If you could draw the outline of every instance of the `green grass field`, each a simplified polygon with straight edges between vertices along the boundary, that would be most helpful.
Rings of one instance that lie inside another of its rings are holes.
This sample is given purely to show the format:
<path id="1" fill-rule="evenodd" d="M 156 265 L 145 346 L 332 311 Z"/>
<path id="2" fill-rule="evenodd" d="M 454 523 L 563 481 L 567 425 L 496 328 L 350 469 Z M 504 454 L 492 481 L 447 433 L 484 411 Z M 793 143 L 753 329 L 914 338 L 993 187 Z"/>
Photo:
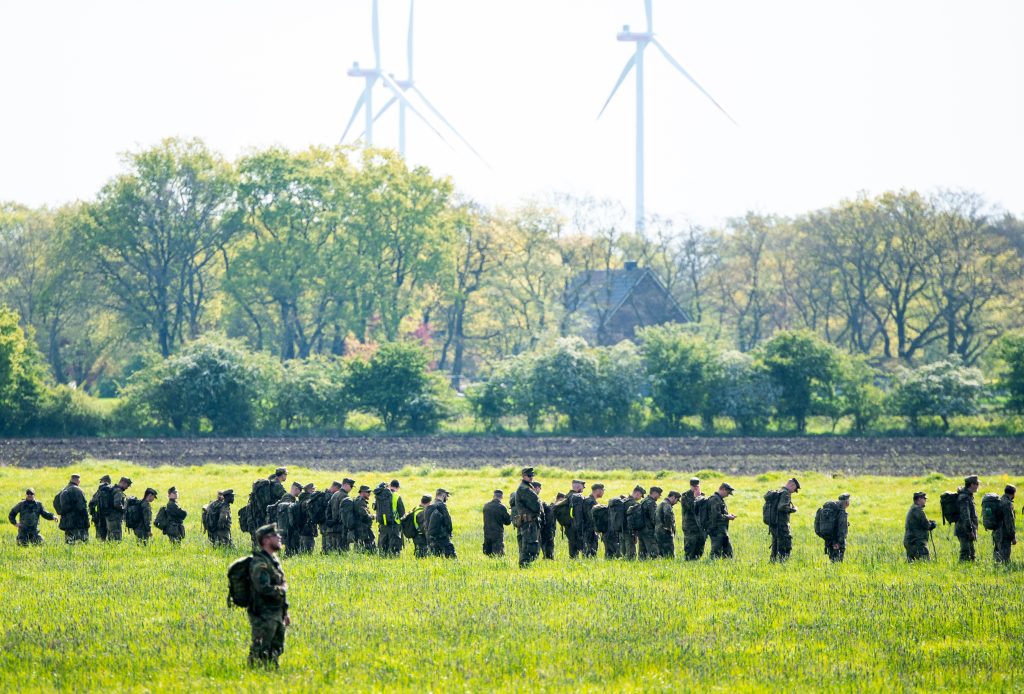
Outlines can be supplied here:
<path id="1" fill-rule="evenodd" d="M 959 566 L 954 541 L 941 526 L 935 533 L 939 561 L 909 566 L 902 560 L 902 525 L 914 489 L 929 491 L 929 517 L 938 520 L 938 493 L 957 483 L 937 475 L 922 479 L 801 475 L 793 559 L 783 567 L 768 563 L 768 534 L 760 519 L 760 495 L 786 478 L 785 474 L 728 479 L 738 490 L 731 503 L 736 560 L 716 563 L 567 561 L 564 540 L 557 538 L 556 559 L 521 571 L 512 556 L 499 561 L 482 557 L 480 508 L 495 487 L 510 491 L 519 480 L 511 467 L 473 472 L 407 468 L 397 471 L 407 503 L 441 485 L 450 490 L 458 561 L 413 559 L 410 544 L 397 561 L 357 555 L 285 558 L 293 622 L 280 671 L 252 672 L 245 665 L 249 629 L 243 610 L 225 607 L 227 565 L 242 551 L 212 549 L 199 531 L 199 511 L 218 488 L 233 487 L 242 504 L 252 480 L 268 471 L 238 466 L 157 469 L 91 462 L 77 466 L 89 497 L 101 473 L 132 476 L 136 495 L 150 485 L 161 491 L 158 509 L 172 483 L 181 491 L 180 502 L 190 513 L 185 544 L 174 548 L 161 535 L 151 544 L 64 546 L 55 524 L 43 523 L 43 547 L 19 548 L 12 525 L 0 540 L 0 581 L 5 591 L 0 632 L 0 690 L 269 691 L 355 688 L 361 691 L 534 691 L 570 687 L 573 691 L 776 690 L 902 691 L 935 689 L 1021 691 L 1024 672 L 1022 554 L 1008 568 L 992 566 L 990 535 L 982 532 L 976 565 Z M 854 494 L 846 564 L 830 565 L 812 531 L 814 509 L 844 490 Z M 30 484 L 48 509 L 70 470 L 0 468 L 0 498 L 9 510 Z M 628 493 L 634 482 L 683 491 L 690 475 L 615 472 L 585 477 L 607 483 L 609 494 Z M 540 470 L 546 500 L 580 473 Z M 324 486 L 344 473 L 292 469 L 290 479 Z M 983 478 L 982 492 L 1001 489 L 1007 478 Z M 723 475 L 705 471 L 705 492 L 717 487 Z M 391 475 L 350 475 L 372 486 Z"/>

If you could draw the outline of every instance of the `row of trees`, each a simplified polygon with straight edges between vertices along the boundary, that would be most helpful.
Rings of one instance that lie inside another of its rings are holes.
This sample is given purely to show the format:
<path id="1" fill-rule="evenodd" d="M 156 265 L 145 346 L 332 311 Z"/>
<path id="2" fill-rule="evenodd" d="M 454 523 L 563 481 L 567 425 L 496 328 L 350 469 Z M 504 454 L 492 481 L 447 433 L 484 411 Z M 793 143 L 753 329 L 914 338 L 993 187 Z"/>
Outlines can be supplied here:
<path id="1" fill-rule="evenodd" d="M 638 237 L 619 204 L 565 196 L 508 210 L 488 210 L 459 197 L 450 181 L 409 166 L 392 152 L 319 147 L 296 153 L 273 147 L 229 162 L 197 141 L 167 140 L 158 146 L 125 156 L 124 169 L 91 199 L 56 209 L 32 209 L 12 203 L 0 205 L 0 301 L 15 309 L 33 333 L 53 379 L 111 395 L 149 352 L 167 359 L 204 334 L 223 334 L 282 361 L 357 354 L 363 346 L 414 336 L 426 345 L 435 366 L 458 388 L 509 358 L 547 348 L 585 328 L 587 298 L 607 289 L 572 279 L 587 271 L 617 268 L 628 258 L 654 270 L 708 341 L 751 354 L 782 330 L 809 330 L 831 345 L 880 365 L 926 363 L 954 353 L 968 366 L 985 361 L 990 346 L 1004 331 L 1023 327 L 1020 307 L 1024 226 L 1013 216 L 993 213 L 977 196 L 955 191 L 926 196 L 907 191 L 860 197 L 792 218 L 751 213 L 712 230 L 655 217 Z"/>

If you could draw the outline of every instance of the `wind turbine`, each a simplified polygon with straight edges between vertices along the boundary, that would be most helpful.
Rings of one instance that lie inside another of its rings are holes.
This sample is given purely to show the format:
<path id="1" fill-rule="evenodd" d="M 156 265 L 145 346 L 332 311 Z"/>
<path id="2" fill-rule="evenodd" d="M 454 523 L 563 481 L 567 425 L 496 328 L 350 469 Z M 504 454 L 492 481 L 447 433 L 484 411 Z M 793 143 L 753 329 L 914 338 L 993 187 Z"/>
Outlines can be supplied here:
<path id="1" fill-rule="evenodd" d="M 397 102 L 399 110 L 399 152 L 404 158 L 406 151 L 406 111 L 410 110 L 416 115 L 446 144 L 450 145 L 440 130 L 433 125 L 413 104 L 407 97 L 407 93 L 415 95 L 433 116 L 437 119 L 467 147 L 473 154 L 486 163 L 478 152 L 444 116 L 417 86 L 414 77 L 414 34 L 415 0 L 409 0 L 409 14 L 406 51 L 407 65 L 406 78 L 397 80 L 392 73 L 385 73 L 380 70 L 376 23 L 376 0 L 374 0 L 374 15 L 375 49 L 378 53 L 377 75 L 393 95 L 367 124 L 364 134 L 372 132 L 372 123 L 376 121 Z M 357 113 L 362 102 L 362 98 L 356 109 Z M 355 67 L 348 72 L 352 76 Z"/>
<path id="2" fill-rule="evenodd" d="M 391 75 L 384 72 L 381 67 L 381 58 L 379 24 L 378 0 L 373 0 L 371 21 L 374 58 L 374 68 L 362 68 L 357 61 L 346 73 L 352 77 L 362 78 L 365 82 L 364 88 L 356 104 L 352 114 L 340 139 L 339 144 L 344 142 L 352 126 L 358 117 L 361 110 L 365 112 L 365 128 L 360 138 L 369 147 L 373 147 L 373 125 L 380 112 L 375 116 L 373 112 L 373 91 L 378 79 L 395 94 L 381 112 L 397 100 L 402 106 L 400 145 L 404 155 L 404 129 L 405 109 L 407 108 L 420 118 L 440 137 L 444 139 L 441 134 L 406 97 Z"/>
<path id="3" fill-rule="evenodd" d="M 724 109 L 681 65 L 656 38 L 653 28 L 653 17 L 652 0 L 645 0 L 647 30 L 643 32 L 633 32 L 627 24 L 617 36 L 619 42 L 630 42 L 635 44 L 634 53 L 627 62 L 612 91 L 598 115 L 599 120 L 619 88 L 634 67 L 636 71 L 636 199 L 635 222 L 637 232 L 643 232 L 645 220 L 644 187 L 644 51 L 652 43 L 673 67 L 678 71 L 718 108 L 734 125 L 739 125 Z"/>

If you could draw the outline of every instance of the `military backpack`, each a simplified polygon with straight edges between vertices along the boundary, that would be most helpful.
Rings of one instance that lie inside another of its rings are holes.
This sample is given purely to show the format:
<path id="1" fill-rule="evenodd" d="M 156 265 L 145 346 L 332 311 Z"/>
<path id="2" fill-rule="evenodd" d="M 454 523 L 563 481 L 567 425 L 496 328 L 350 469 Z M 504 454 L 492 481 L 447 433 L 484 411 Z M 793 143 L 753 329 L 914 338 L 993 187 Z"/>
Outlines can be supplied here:
<path id="1" fill-rule="evenodd" d="M 555 503 L 552 507 L 557 523 L 567 530 L 572 524 L 572 509 L 568 497 Z"/>
<path id="2" fill-rule="evenodd" d="M 417 511 L 421 511 L 419 506 L 406 514 L 401 520 L 401 527 L 402 535 L 406 538 L 416 538 L 418 531 L 416 516 Z"/>
<path id="3" fill-rule="evenodd" d="M 328 493 L 322 491 L 318 491 L 313 493 L 305 500 L 304 505 L 306 522 L 318 525 L 323 525 L 327 519 L 327 510 L 329 499 Z"/>
<path id="4" fill-rule="evenodd" d="M 617 497 L 609 500 L 607 505 L 608 527 L 608 531 L 613 532 L 622 532 L 624 529 L 624 523 L 625 519 L 624 512 L 624 499 Z"/>
<path id="5" fill-rule="evenodd" d="M 204 528 L 209 534 L 217 531 L 217 517 L 219 509 L 219 505 L 217 501 L 214 501 L 203 507 L 201 519 Z"/>
<path id="6" fill-rule="evenodd" d="M 701 532 L 706 533 L 710 530 L 710 512 L 711 508 L 710 501 L 708 496 L 702 496 L 693 500 L 692 504 L 694 519 Z"/>
<path id="7" fill-rule="evenodd" d="M 127 499 L 125 518 L 125 526 L 129 529 L 135 530 L 142 525 L 142 513 L 141 500 L 133 496 Z"/>
<path id="8" fill-rule="evenodd" d="M 227 603 L 229 607 L 234 606 L 247 608 L 252 606 L 251 566 L 252 555 L 236 559 L 229 567 L 227 572 L 228 584 L 228 592 Z"/>
<path id="9" fill-rule="evenodd" d="M 594 523 L 595 531 L 602 534 L 609 531 L 609 518 L 608 507 L 603 505 L 597 504 L 592 508 L 592 515 Z"/>
<path id="10" fill-rule="evenodd" d="M 957 502 L 958 492 L 953 492 L 947 491 L 940 494 L 940 507 L 943 524 L 955 525 L 959 520 L 959 506 Z"/>
<path id="11" fill-rule="evenodd" d="M 629 530 L 634 531 L 642 530 L 645 526 L 644 514 L 639 503 L 629 506 L 626 512 L 626 524 Z"/>
<path id="12" fill-rule="evenodd" d="M 778 508 L 778 504 L 781 494 L 781 490 L 776 489 L 768 492 L 764 495 L 764 503 L 762 509 L 762 519 L 765 524 L 771 526 L 777 525 Z"/>
<path id="13" fill-rule="evenodd" d="M 396 500 L 391 490 L 385 486 L 379 486 L 373 490 L 375 500 L 374 505 L 378 521 L 382 525 L 393 525 L 395 522 L 395 516 L 393 504 Z"/>
<path id="14" fill-rule="evenodd" d="M 294 521 L 298 520 L 298 515 L 295 511 L 299 506 L 298 502 L 280 501 L 268 507 L 268 522 L 276 523 L 279 533 L 286 536 L 293 531 L 297 533 L 301 527 L 301 524 L 293 524 Z"/>
<path id="15" fill-rule="evenodd" d="M 258 526 L 265 517 L 266 509 L 279 500 L 274 497 L 273 483 L 268 479 L 259 479 L 254 482 L 248 499 L 247 505 L 250 509 L 250 519 L 252 523 Z"/>
<path id="16" fill-rule="evenodd" d="M 64 490 L 63 489 L 57 493 L 53 500 L 53 507 L 55 512 L 59 515 L 63 515 L 61 503 L 61 498 L 63 494 Z"/>
<path id="17" fill-rule="evenodd" d="M 256 528 L 252 527 L 252 511 L 250 505 L 247 504 L 241 507 L 238 511 L 238 515 L 239 525 L 242 532 L 253 532 Z"/>
<path id="18" fill-rule="evenodd" d="M 827 501 L 816 511 L 814 522 L 814 531 L 816 535 L 824 540 L 831 540 L 835 537 L 837 529 L 837 521 L 840 509 L 838 501 Z"/>
<path id="19" fill-rule="evenodd" d="M 1001 518 L 1000 500 L 998 495 L 993 493 L 988 493 L 983 496 L 981 503 L 981 519 L 983 526 L 986 530 L 992 531 L 1000 528 Z"/>

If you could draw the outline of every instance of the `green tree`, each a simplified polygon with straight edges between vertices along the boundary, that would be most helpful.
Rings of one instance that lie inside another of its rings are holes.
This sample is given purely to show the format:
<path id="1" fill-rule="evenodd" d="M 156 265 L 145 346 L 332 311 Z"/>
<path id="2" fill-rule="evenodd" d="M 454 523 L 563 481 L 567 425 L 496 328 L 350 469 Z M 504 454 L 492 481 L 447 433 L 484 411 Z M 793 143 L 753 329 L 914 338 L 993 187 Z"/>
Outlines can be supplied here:
<path id="1" fill-rule="evenodd" d="M 272 408 L 270 415 L 276 425 L 287 431 L 295 427 L 343 429 L 350 406 L 348 399 L 348 363 L 339 359 L 328 357 L 313 356 L 305 360 L 294 359 L 281 364 L 276 371 Z"/>
<path id="2" fill-rule="evenodd" d="M 773 382 L 766 367 L 751 355 L 731 350 L 716 354 L 713 368 L 709 370 L 710 376 L 708 387 L 707 413 L 711 416 L 722 416 L 731 418 L 739 430 L 746 434 L 753 434 L 764 430 L 774 410 L 780 390 Z"/>
<path id="3" fill-rule="evenodd" d="M 1017 413 L 1024 413 L 1024 333 L 1014 332 L 1003 336 L 998 344 L 996 353 L 1002 367 L 999 374 L 999 385 L 1009 395 L 1005 406 L 1009 411 Z"/>
<path id="4" fill-rule="evenodd" d="M 672 429 L 678 430 L 684 417 L 701 414 L 706 427 L 710 428 L 711 418 L 709 403 L 717 355 L 715 349 L 702 338 L 692 335 L 682 326 L 669 325 L 645 328 L 639 333 L 647 376 L 650 382 L 652 402 Z"/>
<path id="5" fill-rule="evenodd" d="M 369 411 L 379 416 L 388 432 L 404 429 L 419 432 L 432 431 L 451 414 L 447 386 L 441 376 L 428 370 L 429 356 L 419 344 L 411 341 L 383 343 L 369 359 L 353 359 L 350 365 L 351 372 L 348 378 L 348 398 L 355 408 Z"/>
<path id="6" fill-rule="evenodd" d="M 941 419 L 943 431 L 948 431 L 950 416 L 973 414 L 984 388 L 983 376 L 979 369 L 964 366 L 958 355 L 950 355 L 943 359 L 911 370 L 901 366 L 897 373 L 897 384 L 891 395 L 891 403 L 894 410 L 908 419 L 912 432 L 917 433 L 919 429 L 919 421 L 922 416 L 936 416 Z"/>
<path id="7" fill-rule="evenodd" d="M 598 360 L 587 348 L 586 342 L 579 338 L 561 338 L 550 348 L 541 352 L 534 363 L 532 379 L 539 400 L 548 411 L 567 416 L 570 430 L 579 432 L 592 430 L 594 414 L 600 407 L 598 387 L 599 369 Z"/>
<path id="8" fill-rule="evenodd" d="M 777 334 L 762 347 L 761 357 L 774 383 L 779 390 L 777 410 L 780 417 L 794 419 L 798 433 L 805 433 L 808 414 L 812 414 L 817 404 L 831 400 L 833 389 L 838 377 L 838 359 L 836 350 L 809 331 L 784 331 Z"/>
<path id="9" fill-rule="evenodd" d="M 181 341 L 199 336 L 223 247 L 236 228 L 232 213 L 236 186 L 232 167 L 197 140 L 168 139 L 151 149 L 125 156 L 129 171 L 113 179 L 101 190 L 97 202 L 90 207 L 88 222 L 81 225 L 76 236 L 77 252 L 88 258 L 127 325 L 140 334 L 154 337 L 161 355 L 169 356 Z"/>
<path id="10" fill-rule="evenodd" d="M 35 417 L 46 391 L 39 357 L 31 336 L 20 326 L 18 313 L 0 304 L 0 434 L 18 434 L 27 430 Z"/>

